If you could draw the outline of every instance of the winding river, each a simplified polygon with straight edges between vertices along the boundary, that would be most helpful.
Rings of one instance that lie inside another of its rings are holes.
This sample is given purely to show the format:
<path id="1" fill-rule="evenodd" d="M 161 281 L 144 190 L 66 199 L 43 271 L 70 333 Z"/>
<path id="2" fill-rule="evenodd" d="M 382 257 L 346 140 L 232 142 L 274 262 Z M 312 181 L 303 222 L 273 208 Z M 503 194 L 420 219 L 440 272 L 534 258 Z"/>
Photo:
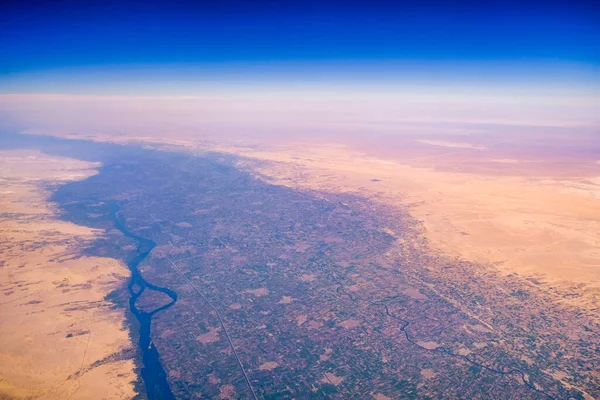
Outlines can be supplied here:
<path id="1" fill-rule="evenodd" d="M 136 256 L 128 261 L 127 265 L 131 273 L 131 278 L 128 284 L 130 310 L 139 323 L 139 344 L 142 355 L 143 365 L 141 374 L 149 400 L 170 400 L 175 398 L 169 386 L 164 369 L 161 364 L 158 351 L 152 342 L 151 333 L 151 322 L 154 315 L 173 306 L 177 300 L 177 293 L 167 288 L 159 287 L 144 280 L 138 268 L 139 264 L 147 257 L 156 245 L 155 241 L 132 234 L 126 227 L 124 220 L 119 214 L 120 209 L 118 205 L 113 203 L 111 207 L 111 217 L 115 227 L 125 236 L 137 242 Z M 136 301 L 146 290 L 156 291 L 166 294 L 172 300 L 167 304 L 148 312 L 137 308 Z"/>

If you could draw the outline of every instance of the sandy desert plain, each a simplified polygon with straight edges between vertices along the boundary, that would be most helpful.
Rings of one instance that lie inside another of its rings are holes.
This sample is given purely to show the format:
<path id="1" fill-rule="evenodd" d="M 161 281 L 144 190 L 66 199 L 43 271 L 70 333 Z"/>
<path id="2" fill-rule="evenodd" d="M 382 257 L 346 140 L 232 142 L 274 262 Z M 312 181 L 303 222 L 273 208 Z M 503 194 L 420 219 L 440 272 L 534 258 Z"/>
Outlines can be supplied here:
<path id="1" fill-rule="evenodd" d="M 556 300 L 580 307 L 600 322 L 600 139 L 594 130 L 564 128 L 550 134 L 536 126 L 507 127 L 508 135 L 500 125 L 499 132 L 482 135 L 439 135 L 409 134 L 398 137 L 383 136 L 310 137 L 304 140 L 294 139 L 231 137 L 227 140 L 186 134 L 172 135 L 167 138 L 157 136 L 92 134 L 84 135 L 63 134 L 59 136 L 104 141 L 149 144 L 170 149 L 209 150 L 243 156 L 240 166 L 271 182 L 299 189 L 355 194 L 389 205 L 410 209 L 412 215 L 422 223 L 423 234 L 435 248 L 446 255 L 495 266 L 502 273 L 519 275 L 556 296 Z"/>
<path id="2" fill-rule="evenodd" d="M 64 184 L 70 181 L 84 179 L 96 173 L 97 164 L 62 157 L 50 156 L 35 150 L 1 150 L 0 155 L 0 201 L 2 212 L 0 223 L 0 250 L 2 262 L 0 269 L 0 398 L 46 398 L 65 399 L 116 398 L 127 399 L 133 397 L 135 379 L 132 345 L 128 330 L 124 327 L 125 317 L 123 310 L 115 309 L 104 297 L 119 286 L 130 272 L 119 261 L 108 258 L 79 256 L 79 250 L 88 243 L 103 233 L 56 219 L 56 211 L 48 199 L 50 192 L 48 185 Z"/>
<path id="3" fill-rule="evenodd" d="M 421 223 L 422 234 L 438 253 L 492 266 L 502 275 L 519 277 L 526 283 L 560 303 L 577 308 L 591 320 L 600 323 L 600 142 L 592 134 L 574 142 L 563 136 L 550 142 L 534 135 L 522 138 L 433 137 L 413 136 L 390 142 L 381 137 L 370 141 L 356 138 L 295 140 L 249 140 L 242 137 L 224 140 L 186 135 L 170 135 L 168 139 L 151 135 L 67 134 L 58 136 L 116 142 L 137 143 L 177 151 L 209 150 L 242 156 L 238 166 L 269 182 L 303 190 L 356 194 L 389 206 L 407 208 Z M 134 394 L 134 363 L 127 353 L 132 345 L 124 324 L 124 311 L 109 308 L 103 298 L 129 275 L 125 266 L 112 259 L 72 257 L 72 250 L 102 233 L 56 220 L 43 185 L 85 178 L 93 174 L 98 165 L 29 151 L 3 151 L 0 155 L 2 213 L 19 217 L 1 219 L 3 265 L 0 304 L 2 341 L 0 351 L 0 396 L 55 398 L 90 398 L 90 394 L 106 391 L 104 398 L 131 398 Z M 92 368 L 87 360 L 108 360 Z"/>

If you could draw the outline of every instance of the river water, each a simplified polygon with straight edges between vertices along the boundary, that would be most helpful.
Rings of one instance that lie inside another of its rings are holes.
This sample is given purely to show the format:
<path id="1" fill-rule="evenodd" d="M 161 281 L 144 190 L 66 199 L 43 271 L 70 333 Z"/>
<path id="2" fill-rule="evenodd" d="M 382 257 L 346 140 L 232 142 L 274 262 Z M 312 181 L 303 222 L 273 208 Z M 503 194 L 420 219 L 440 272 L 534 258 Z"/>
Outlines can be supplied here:
<path id="1" fill-rule="evenodd" d="M 152 341 L 151 334 L 151 322 L 154 315 L 169 308 L 177 302 L 177 293 L 169 289 L 154 285 L 144 280 L 138 268 L 139 264 L 147 257 L 156 245 L 154 241 L 136 235 L 130 232 L 126 227 L 118 205 L 114 203 L 111 206 L 111 217 L 115 227 L 125 236 L 137 242 L 137 255 L 126 263 L 131 273 L 131 278 L 128 284 L 130 310 L 139 323 L 139 344 L 142 355 L 143 365 L 141 373 L 149 400 L 170 399 L 175 399 L 167 381 L 166 374 L 161 364 L 159 353 Z M 147 290 L 156 291 L 166 294 L 171 299 L 169 303 L 150 312 L 143 311 L 137 308 L 136 301 Z"/>

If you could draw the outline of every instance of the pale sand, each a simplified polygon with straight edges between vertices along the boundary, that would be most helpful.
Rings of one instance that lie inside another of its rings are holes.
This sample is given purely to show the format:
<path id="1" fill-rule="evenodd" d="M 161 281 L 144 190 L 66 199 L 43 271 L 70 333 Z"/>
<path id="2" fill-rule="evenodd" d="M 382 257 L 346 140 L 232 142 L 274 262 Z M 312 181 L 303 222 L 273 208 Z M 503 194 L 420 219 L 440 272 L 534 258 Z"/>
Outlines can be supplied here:
<path id="1" fill-rule="evenodd" d="M 269 294 L 269 292 L 267 288 L 259 288 L 255 289 L 247 289 L 242 292 L 244 293 L 248 293 L 258 297 L 264 296 Z"/>
<path id="2" fill-rule="evenodd" d="M 558 296 L 557 300 L 581 307 L 598 315 L 600 300 L 600 168 L 596 157 L 591 159 L 579 156 L 581 140 L 589 146 L 598 146 L 588 136 L 579 141 L 567 136 L 550 138 L 533 133 L 527 136 L 498 137 L 515 150 L 500 150 L 488 145 L 472 144 L 470 139 L 460 141 L 417 138 L 433 146 L 410 147 L 416 137 L 384 146 L 365 139 L 362 147 L 342 138 L 336 143 L 290 141 L 274 145 L 264 142 L 247 146 L 241 141 L 226 140 L 200 141 L 188 135 L 175 135 L 170 138 L 123 136 L 96 136 L 97 141 L 145 142 L 191 150 L 206 149 L 240 155 L 262 162 L 257 165 L 251 162 L 241 165 L 266 180 L 293 188 L 357 194 L 384 204 L 408 209 L 414 217 L 422 222 L 423 231 L 433 248 L 451 256 L 492 265 L 507 274 L 514 273 L 563 290 L 576 290 L 578 296 Z M 540 143 L 551 146 L 554 152 L 547 154 L 535 146 Z M 471 151 L 474 147 L 485 147 L 486 151 Z M 456 143 L 469 145 L 456 147 Z"/>
<path id="3" fill-rule="evenodd" d="M 5 263 L 0 269 L 0 397 L 59 399 L 121 398 L 128 399 L 135 395 L 133 382 L 136 378 L 131 352 L 119 361 L 108 361 L 92 366 L 95 362 L 133 348 L 126 329 L 123 310 L 112 309 L 104 297 L 122 284 L 129 274 L 127 268 L 115 259 L 77 256 L 77 248 L 99 236 L 100 232 L 73 224 L 56 220 L 53 206 L 47 202 L 48 195 L 41 185 L 45 182 L 69 181 L 83 179 L 95 173 L 96 164 L 60 157 L 53 157 L 34 151 L 0 151 L 0 208 L 3 213 L 22 213 L 20 217 L 9 216 L 0 221 L 0 252 Z"/>
<path id="4" fill-rule="evenodd" d="M 339 324 L 346 329 L 349 329 L 357 327 L 361 325 L 360 321 L 356 319 L 350 319 L 343 321 Z"/>
<path id="5" fill-rule="evenodd" d="M 419 143 L 426 144 L 436 146 L 454 148 L 463 149 L 486 150 L 486 147 L 465 142 L 456 142 L 436 140 L 429 140 L 421 139 L 415 141 Z"/>
<path id="6" fill-rule="evenodd" d="M 336 386 L 340 384 L 341 384 L 344 379 L 344 377 L 338 376 L 332 373 L 326 373 L 325 372 L 324 377 L 321 381 L 321 382 L 326 383 L 330 383 Z"/>
<path id="7" fill-rule="evenodd" d="M 278 367 L 280 365 L 276 362 L 270 361 L 266 362 L 265 362 L 259 366 L 259 370 L 264 371 L 269 371 L 274 369 Z"/>
<path id="8" fill-rule="evenodd" d="M 449 255 L 496 266 L 501 272 L 518 274 L 524 277 L 535 277 L 539 282 L 566 287 L 577 285 L 581 296 L 559 300 L 595 310 L 600 301 L 600 170 L 597 177 L 584 176 L 578 177 L 575 170 L 570 178 L 538 178 L 513 175 L 487 175 L 474 169 L 471 173 L 418 167 L 354 152 L 339 146 L 296 146 L 275 151 L 233 148 L 221 148 L 256 159 L 272 161 L 256 167 L 249 162 L 246 166 L 268 181 L 295 188 L 334 192 L 354 193 L 384 204 L 406 208 L 423 224 L 424 232 L 434 247 Z M 543 169 L 543 164 L 534 167 Z"/>
<path id="9" fill-rule="evenodd" d="M 196 338 L 200 343 L 205 344 L 213 343 L 219 341 L 220 337 L 219 333 L 220 329 L 221 328 L 210 328 L 209 332 L 198 335 Z"/>

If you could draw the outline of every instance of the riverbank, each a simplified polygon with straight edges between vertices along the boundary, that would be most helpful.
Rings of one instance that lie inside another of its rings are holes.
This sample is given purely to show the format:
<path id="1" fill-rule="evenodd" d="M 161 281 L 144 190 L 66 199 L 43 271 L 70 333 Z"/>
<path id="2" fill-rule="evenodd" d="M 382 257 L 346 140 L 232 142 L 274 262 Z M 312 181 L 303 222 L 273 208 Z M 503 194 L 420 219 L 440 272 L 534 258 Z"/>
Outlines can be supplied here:
<path id="1" fill-rule="evenodd" d="M 156 286 L 145 281 L 138 268 L 139 264 L 143 262 L 157 244 L 151 240 L 135 235 L 127 229 L 124 221 L 118 216 L 119 208 L 117 204 L 112 204 L 111 217 L 115 226 L 124 236 L 137 242 L 136 256 L 129 260 L 127 265 L 131 273 L 131 277 L 127 286 L 129 294 L 129 309 L 137 321 L 139 328 L 139 338 L 137 342 L 142 356 L 142 370 L 141 374 L 148 399 L 174 400 L 164 369 L 161 364 L 159 353 L 152 340 L 151 329 L 152 317 L 156 314 L 169 308 L 177 302 L 177 294 L 172 290 Z M 168 303 L 149 312 L 138 308 L 137 301 L 147 290 L 165 294 L 172 300 Z"/>
<path id="2" fill-rule="evenodd" d="M 8 398 L 81 399 L 97 398 L 130 399 L 136 395 L 134 384 L 136 376 L 133 358 L 135 353 L 129 334 L 125 327 L 125 316 L 122 309 L 115 309 L 105 298 L 109 293 L 122 287 L 129 274 L 126 267 L 113 258 L 80 256 L 81 248 L 99 237 L 100 231 L 58 220 L 55 206 L 48 201 L 47 186 L 85 179 L 95 174 L 98 164 L 62 157 L 51 156 L 32 150 L 2 150 L 0 154 L 0 177 L 2 184 L 0 199 L 3 215 L 0 221 L 1 249 L 4 261 L 0 271 L 0 395 Z"/>

